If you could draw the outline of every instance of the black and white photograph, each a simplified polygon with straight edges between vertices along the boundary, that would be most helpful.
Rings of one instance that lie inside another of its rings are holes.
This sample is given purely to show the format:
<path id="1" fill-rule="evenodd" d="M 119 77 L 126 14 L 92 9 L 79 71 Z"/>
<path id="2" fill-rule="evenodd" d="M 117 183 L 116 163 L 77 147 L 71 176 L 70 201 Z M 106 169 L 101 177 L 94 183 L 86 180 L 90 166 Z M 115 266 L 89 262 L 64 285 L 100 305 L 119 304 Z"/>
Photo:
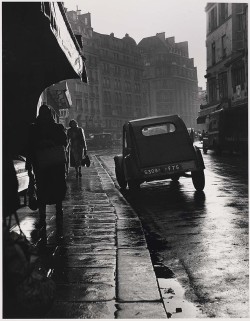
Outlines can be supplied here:
<path id="1" fill-rule="evenodd" d="M 2 84 L 1 88 L 2 152 L 2 274 L 2 290 L 1 319 L 169 319 L 232 319 L 249 318 L 249 224 L 248 165 L 248 1 L 210 2 L 199 0 L 67 0 L 63 2 L 49 1 L 1 1 L 2 37 Z"/>

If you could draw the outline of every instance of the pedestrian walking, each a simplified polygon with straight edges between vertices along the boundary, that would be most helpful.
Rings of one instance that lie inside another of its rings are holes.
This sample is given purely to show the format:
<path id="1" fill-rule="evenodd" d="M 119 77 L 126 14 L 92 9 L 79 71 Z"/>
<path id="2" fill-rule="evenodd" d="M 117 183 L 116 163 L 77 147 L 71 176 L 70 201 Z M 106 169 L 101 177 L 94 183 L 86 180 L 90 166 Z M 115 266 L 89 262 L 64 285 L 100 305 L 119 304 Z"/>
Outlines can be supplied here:
<path id="1" fill-rule="evenodd" d="M 40 227 L 46 225 L 46 204 L 56 204 L 56 220 L 58 228 L 62 226 L 63 216 L 62 202 L 65 197 L 66 191 L 66 183 L 65 166 L 66 160 L 65 153 L 65 149 L 67 145 L 67 137 L 63 125 L 55 123 L 52 112 L 52 110 L 48 105 L 44 104 L 40 107 L 38 116 L 36 119 L 35 123 L 30 125 L 29 132 L 27 166 L 30 175 L 32 175 L 32 168 L 34 173 L 37 190 L 37 195 L 39 211 L 39 221 L 38 226 Z"/>
<path id="2" fill-rule="evenodd" d="M 75 168 L 75 170 L 76 178 L 81 177 L 82 177 L 81 168 L 81 164 L 83 157 L 83 152 L 85 157 L 87 153 L 87 148 L 84 131 L 81 127 L 79 127 L 77 123 L 73 118 L 69 123 L 70 128 L 68 129 L 67 134 L 68 139 L 69 143 L 69 147 L 68 145 L 69 150 L 70 166 Z"/>

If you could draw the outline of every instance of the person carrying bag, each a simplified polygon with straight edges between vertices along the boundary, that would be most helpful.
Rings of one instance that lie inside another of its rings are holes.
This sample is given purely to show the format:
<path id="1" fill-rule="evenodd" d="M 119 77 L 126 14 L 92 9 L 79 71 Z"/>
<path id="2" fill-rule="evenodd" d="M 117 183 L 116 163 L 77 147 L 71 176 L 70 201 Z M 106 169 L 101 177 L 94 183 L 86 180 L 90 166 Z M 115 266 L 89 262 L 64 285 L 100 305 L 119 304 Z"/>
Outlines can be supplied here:
<path id="1" fill-rule="evenodd" d="M 87 155 L 83 156 L 81 163 L 82 166 L 90 167 L 90 163 L 91 164 L 89 156 L 86 154 Z"/>
<path id="2" fill-rule="evenodd" d="M 70 128 L 69 128 L 67 132 L 67 136 L 69 141 L 69 148 L 70 162 L 70 166 L 75 168 L 75 170 L 76 178 L 81 177 L 82 177 L 81 169 L 83 157 L 83 153 L 86 158 L 87 152 L 87 148 L 86 141 L 84 133 L 84 131 L 80 126 L 79 128 L 77 123 L 73 118 L 69 123 Z"/>

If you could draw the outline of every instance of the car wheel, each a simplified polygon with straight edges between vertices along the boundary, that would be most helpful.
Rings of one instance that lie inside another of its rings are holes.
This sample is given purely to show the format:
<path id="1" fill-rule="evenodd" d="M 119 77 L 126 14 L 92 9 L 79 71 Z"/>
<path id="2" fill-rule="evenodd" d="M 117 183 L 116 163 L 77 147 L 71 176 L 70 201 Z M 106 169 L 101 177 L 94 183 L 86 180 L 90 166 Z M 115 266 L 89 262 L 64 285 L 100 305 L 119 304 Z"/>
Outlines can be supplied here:
<path id="1" fill-rule="evenodd" d="M 192 178 L 193 184 L 196 190 L 198 191 L 202 191 L 204 189 L 205 183 L 205 179 L 204 170 L 199 170 L 201 171 L 195 171 L 190 174 L 192 174 Z"/>
<path id="2" fill-rule="evenodd" d="M 115 172 L 117 181 L 121 189 L 126 189 L 127 183 L 125 179 L 125 177 L 123 169 L 118 163 L 119 162 L 115 162 Z"/>
<path id="3" fill-rule="evenodd" d="M 129 180 L 131 181 L 128 181 L 128 186 L 130 190 L 135 192 L 139 190 L 140 189 L 140 185 L 137 181 L 133 180 Z"/>
<path id="4" fill-rule="evenodd" d="M 171 177 L 172 181 L 176 182 L 179 181 L 180 175 L 174 175 Z"/>
<path id="5" fill-rule="evenodd" d="M 207 149 L 205 148 L 203 148 L 203 153 L 206 154 L 207 154 Z"/>

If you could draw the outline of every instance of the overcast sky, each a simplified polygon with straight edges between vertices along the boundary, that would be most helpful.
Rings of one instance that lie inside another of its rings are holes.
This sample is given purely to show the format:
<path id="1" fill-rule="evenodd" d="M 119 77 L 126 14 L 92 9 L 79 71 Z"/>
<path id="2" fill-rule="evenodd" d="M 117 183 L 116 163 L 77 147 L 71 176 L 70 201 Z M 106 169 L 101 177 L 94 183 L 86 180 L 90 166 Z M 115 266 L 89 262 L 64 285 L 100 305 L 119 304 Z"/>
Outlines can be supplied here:
<path id="1" fill-rule="evenodd" d="M 207 1 L 201 0 L 69 0 L 63 1 L 68 10 L 76 10 L 77 6 L 81 13 L 85 13 L 90 12 L 93 30 L 103 34 L 109 34 L 113 32 L 117 38 L 123 38 L 127 32 L 137 43 L 145 37 L 153 36 L 160 32 L 165 32 L 166 38 L 174 36 L 176 42 L 188 41 L 189 47 L 189 57 L 194 59 L 194 65 L 197 67 L 198 81 L 199 86 L 205 89 L 206 59 L 206 49 L 205 45 L 206 35 L 206 19 L 205 8 Z"/>

